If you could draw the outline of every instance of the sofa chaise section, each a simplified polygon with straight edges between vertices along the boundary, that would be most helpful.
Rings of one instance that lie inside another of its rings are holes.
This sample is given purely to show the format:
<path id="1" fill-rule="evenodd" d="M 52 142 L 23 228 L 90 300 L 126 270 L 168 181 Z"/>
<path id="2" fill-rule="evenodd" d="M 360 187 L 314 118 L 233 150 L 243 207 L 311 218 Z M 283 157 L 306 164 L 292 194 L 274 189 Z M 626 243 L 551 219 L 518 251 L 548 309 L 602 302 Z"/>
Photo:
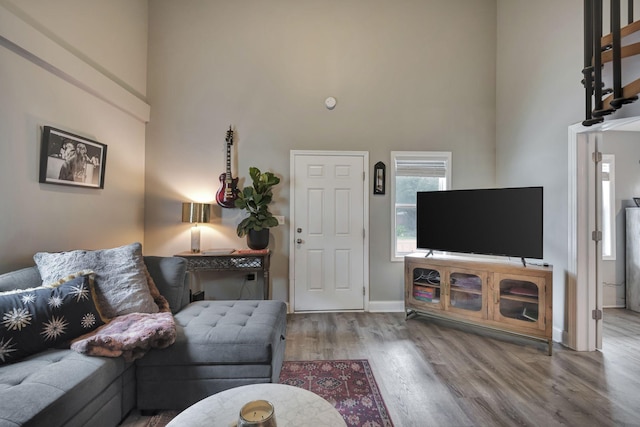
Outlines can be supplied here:
<path id="1" fill-rule="evenodd" d="M 173 345 L 164 349 L 154 349 L 137 362 L 138 409 L 146 410 L 169 409 L 183 409 L 208 396 L 227 389 L 247 384 L 277 382 L 284 357 L 286 318 L 286 305 L 281 301 L 241 301 L 200 301 L 192 303 L 175 315 L 177 327 L 177 339 Z"/>

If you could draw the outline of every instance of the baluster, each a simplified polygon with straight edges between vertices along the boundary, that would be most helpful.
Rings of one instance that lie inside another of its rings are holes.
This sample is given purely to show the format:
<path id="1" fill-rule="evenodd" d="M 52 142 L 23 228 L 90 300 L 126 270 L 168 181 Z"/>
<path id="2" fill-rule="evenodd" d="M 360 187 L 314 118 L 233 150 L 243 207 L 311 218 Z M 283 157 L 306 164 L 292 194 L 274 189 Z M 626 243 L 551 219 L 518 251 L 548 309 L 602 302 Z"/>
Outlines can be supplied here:
<path id="1" fill-rule="evenodd" d="M 621 53 L 622 53 L 620 20 L 621 16 L 620 0 L 610 0 L 611 12 L 612 54 L 613 78 L 613 98 L 610 102 L 611 107 L 618 109 L 622 107 L 622 105 L 633 102 L 639 98 L 637 96 L 625 97 L 623 94 L 622 79 Z"/>
<path id="2" fill-rule="evenodd" d="M 594 118 L 592 114 L 593 80 L 593 74 L 594 70 L 593 63 L 593 48 L 594 44 L 593 25 L 593 0 L 584 0 L 584 67 L 582 71 L 584 77 L 583 82 L 585 89 L 585 120 L 581 123 L 585 126 L 589 126 L 603 121 L 602 117 Z"/>
<path id="3" fill-rule="evenodd" d="M 602 79 L 602 48 L 601 44 L 602 36 L 602 0 L 593 0 L 593 50 L 594 84 L 594 89 L 595 107 L 593 113 L 593 117 L 599 117 L 613 113 L 615 110 L 612 108 L 604 108 L 602 98 L 603 92 L 602 88 L 603 84 Z"/>

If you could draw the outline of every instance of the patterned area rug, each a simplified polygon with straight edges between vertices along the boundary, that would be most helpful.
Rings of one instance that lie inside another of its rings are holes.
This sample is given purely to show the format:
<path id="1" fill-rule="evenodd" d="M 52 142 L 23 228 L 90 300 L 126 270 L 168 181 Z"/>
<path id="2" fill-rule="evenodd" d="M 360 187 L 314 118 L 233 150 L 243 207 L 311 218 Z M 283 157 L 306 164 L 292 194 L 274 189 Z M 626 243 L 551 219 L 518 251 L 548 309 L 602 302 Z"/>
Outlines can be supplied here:
<path id="1" fill-rule="evenodd" d="M 151 417 L 151 418 L 147 423 L 145 427 L 165 427 L 172 419 L 178 415 L 180 411 L 166 410 L 168 411 L 162 411 L 158 414 Z"/>
<path id="2" fill-rule="evenodd" d="M 379 390 L 370 366 L 367 360 L 321 360 L 317 361 L 284 361 L 279 383 L 298 387 L 311 391 L 323 397 L 338 410 L 349 427 L 394 427 Z M 173 417 L 177 416 L 177 411 L 163 411 L 150 419 L 146 425 L 148 427 L 164 427 Z"/>
<path id="3" fill-rule="evenodd" d="M 329 361 L 314 361 L 284 362 L 280 378 L 280 383 L 299 387 L 313 392 L 321 396 L 331 403 L 340 412 L 348 426 L 365 427 L 392 427 L 393 425 L 369 364 L 368 360 L 333 360 Z"/>

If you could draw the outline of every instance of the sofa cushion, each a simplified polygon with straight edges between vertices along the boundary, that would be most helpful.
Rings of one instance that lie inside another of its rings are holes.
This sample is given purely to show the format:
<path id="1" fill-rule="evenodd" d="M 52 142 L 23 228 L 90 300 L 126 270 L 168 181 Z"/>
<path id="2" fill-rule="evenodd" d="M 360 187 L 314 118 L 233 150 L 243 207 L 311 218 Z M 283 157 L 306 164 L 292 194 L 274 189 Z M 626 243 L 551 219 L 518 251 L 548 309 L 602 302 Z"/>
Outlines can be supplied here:
<path id="1" fill-rule="evenodd" d="M 44 284 L 51 283 L 74 272 L 86 269 L 92 269 L 96 274 L 96 284 L 99 303 L 105 315 L 110 318 L 120 315 L 136 312 L 149 313 L 157 312 L 158 308 L 150 294 L 145 275 L 141 243 L 135 243 L 121 247 L 93 251 L 79 250 L 56 253 L 39 252 L 33 256 Z"/>
<path id="2" fill-rule="evenodd" d="M 0 275 L 0 292 L 18 289 L 32 288 L 41 286 L 42 282 L 37 267 L 33 266 L 6 273 Z"/>
<path id="3" fill-rule="evenodd" d="M 152 277 L 157 288 L 162 295 L 168 302 L 172 313 L 176 313 L 189 303 L 189 293 L 185 286 L 186 268 L 187 264 L 185 258 L 172 257 L 144 256 L 144 261 L 149 273 Z"/>
<path id="4" fill-rule="evenodd" d="M 143 358 L 137 361 L 138 366 L 171 365 L 226 364 L 271 363 L 275 347 L 279 344 L 282 338 L 281 333 L 286 322 L 286 306 L 283 301 L 263 300 L 218 301 L 206 300 L 192 303 L 175 315 L 177 334 L 176 342 L 168 348 L 152 350 Z"/>
<path id="5" fill-rule="evenodd" d="M 108 398 L 107 393 L 117 395 L 121 376 L 130 365 L 120 358 L 115 359 L 83 356 L 71 350 L 50 349 L 28 357 L 16 363 L 0 366 L 0 425 L 15 426 L 25 425 L 34 426 L 58 426 L 69 425 L 69 421 L 82 411 L 97 400 L 104 400 Z M 117 387 L 113 387 L 115 381 Z"/>
<path id="6" fill-rule="evenodd" d="M 12 362 L 50 347 L 54 347 L 88 332 L 103 324 L 105 321 L 96 305 L 92 274 L 88 272 L 70 278 L 58 286 L 52 287 L 44 287 L 0 293 L 0 360 L 0 364 Z"/>

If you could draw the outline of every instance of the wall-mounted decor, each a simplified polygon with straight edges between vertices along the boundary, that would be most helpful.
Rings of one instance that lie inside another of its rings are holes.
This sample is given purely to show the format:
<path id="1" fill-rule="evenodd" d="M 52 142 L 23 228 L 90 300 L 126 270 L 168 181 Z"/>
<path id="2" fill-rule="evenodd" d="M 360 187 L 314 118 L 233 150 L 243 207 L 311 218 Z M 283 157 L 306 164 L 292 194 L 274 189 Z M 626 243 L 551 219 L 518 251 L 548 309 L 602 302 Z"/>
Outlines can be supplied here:
<path id="1" fill-rule="evenodd" d="M 377 162 L 374 167 L 374 185 L 373 194 L 377 194 L 384 195 L 385 193 L 385 175 L 386 167 L 383 162 Z"/>
<path id="2" fill-rule="evenodd" d="M 219 206 L 223 208 L 235 208 L 235 202 L 238 197 L 238 190 L 237 186 L 239 178 L 237 177 L 233 178 L 231 171 L 231 147 L 233 144 L 233 133 L 234 133 L 231 124 L 226 134 L 226 172 L 220 175 L 219 180 L 221 184 L 216 194 L 216 200 Z"/>
<path id="3" fill-rule="evenodd" d="M 39 182 L 65 185 L 80 186 L 94 188 L 104 188 L 104 182 L 106 162 L 107 145 L 78 136 L 46 125 L 43 129 L 40 157 L 40 165 Z"/>

